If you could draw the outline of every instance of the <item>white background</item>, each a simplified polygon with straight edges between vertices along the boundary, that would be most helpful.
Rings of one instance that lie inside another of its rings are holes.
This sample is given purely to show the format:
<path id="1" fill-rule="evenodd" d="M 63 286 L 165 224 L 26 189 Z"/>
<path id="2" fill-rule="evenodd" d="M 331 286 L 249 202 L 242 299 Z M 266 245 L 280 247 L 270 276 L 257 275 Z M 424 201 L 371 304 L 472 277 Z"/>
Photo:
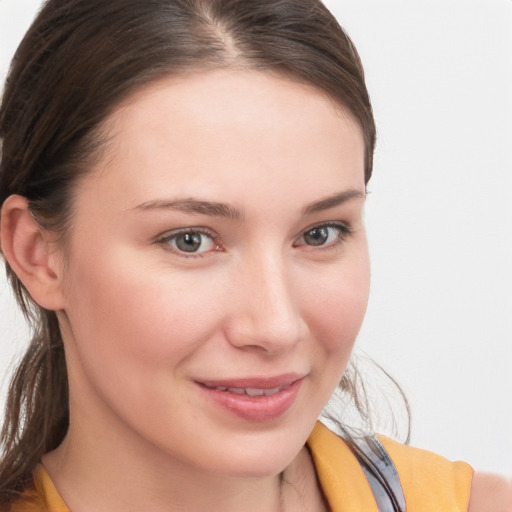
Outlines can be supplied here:
<path id="1" fill-rule="evenodd" d="M 326 2 L 354 40 L 364 63 L 379 132 L 374 175 L 371 183 L 366 215 L 371 246 L 372 288 L 368 314 L 359 339 L 360 349 L 383 365 L 401 383 L 412 405 L 413 419 L 412 444 L 438 452 L 452 459 L 466 460 L 479 469 L 512 475 L 512 184 L 512 0 L 330 0 Z M 3 80 L 10 57 L 41 2 L 34 0 L 0 0 L 0 75 Z M 15 354 L 21 351 L 27 335 L 6 286 L 0 277 L 0 373 L 5 373 Z"/>

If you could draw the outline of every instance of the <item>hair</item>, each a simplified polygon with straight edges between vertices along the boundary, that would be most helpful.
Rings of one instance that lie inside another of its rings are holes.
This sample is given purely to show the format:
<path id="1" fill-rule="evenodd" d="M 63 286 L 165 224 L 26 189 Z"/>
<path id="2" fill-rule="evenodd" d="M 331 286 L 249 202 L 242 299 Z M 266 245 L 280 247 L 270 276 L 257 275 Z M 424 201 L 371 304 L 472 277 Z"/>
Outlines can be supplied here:
<path id="1" fill-rule="evenodd" d="M 88 172 L 105 142 L 102 127 L 109 116 L 124 99 L 147 84 L 169 75 L 226 68 L 250 69 L 271 72 L 314 86 L 350 112 L 361 126 L 365 144 L 365 181 L 370 180 L 376 135 L 372 109 L 359 56 L 352 42 L 320 0 L 47 0 L 16 52 L 5 85 L 0 114 L 1 159 L 0 170 L 0 206 L 12 193 L 26 197 L 32 214 L 42 227 L 53 231 L 64 239 L 72 221 L 73 193 L 81 176 Z M 6 402 L 6 415 L 1 437 L 4 452 L 0 468 L 0 508 L 5 507 L 30 486 L 33 470 L 43 454 L 54 449 L 62 442 L 68 427 L 68 387 L 64 348 L 56 314 L 37 305 L 7 263 L 7 274 L 21 308 L 33 329 L 32 340 L 13 377 Z M 339 387 L 350 395 L 363 416 L 368 413 L 357 393 L 357 379 L 347 370 Z"/>

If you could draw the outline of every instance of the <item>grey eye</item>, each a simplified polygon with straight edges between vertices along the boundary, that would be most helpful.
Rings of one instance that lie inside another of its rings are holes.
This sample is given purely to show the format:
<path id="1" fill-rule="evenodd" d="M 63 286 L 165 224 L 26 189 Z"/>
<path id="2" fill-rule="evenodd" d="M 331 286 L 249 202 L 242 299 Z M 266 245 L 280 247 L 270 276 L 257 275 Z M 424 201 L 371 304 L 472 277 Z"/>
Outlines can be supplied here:
<path id="1" fill-rule="evenodd" d="M 215 244 L 211 237 L 204 233 L 197 231 L 187 231 L 174 234 L 168 237 L 168 243 L 177 250 L 186 253 L 197 253 L 211 251 L 215 246 Z"/>
<path id="2" fill-rule="evenodd" d="M 325 244 L 329 238 L 329 231 L 330 229 L 334 231 L 334 229 L 326 226 L 322 226 L 320 227 L 316 227 L 304 233 L 303 236 L 304 243 L 308 245 L 317 246 Z"/>
<path id="3" fill-rule="evenodd" d="M 327 246 L 334 245 L 343 241 L 351 232 L 348 226 L 341 224 L 325 224 L 312 227 L 303 233 L 295 245 L 299 246 L 301 245 L 314 246 Z"/>

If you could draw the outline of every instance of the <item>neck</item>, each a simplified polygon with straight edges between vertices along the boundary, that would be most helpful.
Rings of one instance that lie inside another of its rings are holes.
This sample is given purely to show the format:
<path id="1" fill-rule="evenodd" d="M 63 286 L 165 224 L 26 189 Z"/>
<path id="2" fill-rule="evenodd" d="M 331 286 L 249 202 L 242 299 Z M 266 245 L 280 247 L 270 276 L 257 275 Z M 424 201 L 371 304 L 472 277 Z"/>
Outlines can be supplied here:
<path id="1" fill-rule="evenodd" d="M 115 449 L 116 455 L 108 453 L 94 464 L 90 454 L 98 448 L 83 453 L 71 432 L 59 448 L 43 457 L 44 464 L 63 499 L 72 512 L 133 512 L 148 510 L 155 512 L 203 512 L 211 509 L 215 503 L 215 510 L 225 512 L 323 512 L 329 509 L 317 484 L 316 474 L 307 448 L 303 449 L 292 463 L 281 473 L 275 476 L 256 478 L 229 478 L 210 475 L 200 475 L 181 464 L 167 465 L 167 469 L 156 469 L 143 462 L 135 467 L 121 450 Z"/>
<path id="2" fill-rule="evenodd" d="M 158 453 L 149 453 L 146 447 L 144 458 L 126 452 L 126 445 L 121 446 L 112 439 L 108 448 L 99 450 L 98 442 L 88 443 L 70 431 L 63 443 L 54 451 L 43 457 L 43 463 L 62 497 L 72 512 L 88 512 L 92 510 L 99 512 L 133 512 L 142 510 L 184 512 L 203 512 L 211 509 L 214 502 L 216 510 L 224 512 L 283 512 L 283 478 L 280 474 L 261 477 L 231 477 L 200 471 L 178 460 L 173 460 Z"/>

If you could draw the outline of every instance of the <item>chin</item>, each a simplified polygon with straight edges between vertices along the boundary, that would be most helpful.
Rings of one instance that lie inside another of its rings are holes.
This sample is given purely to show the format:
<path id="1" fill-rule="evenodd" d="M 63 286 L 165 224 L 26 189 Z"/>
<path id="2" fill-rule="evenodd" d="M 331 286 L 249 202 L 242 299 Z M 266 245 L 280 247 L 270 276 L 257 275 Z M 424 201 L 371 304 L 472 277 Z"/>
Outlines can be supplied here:
<path id="1" fill-rule="evenodd" d="M 300 449 L 287 456 L 283 456 L 279 454 L 267 452 L 264 456 L 242 459 L 244 460 L 233 459 L 226 461 L 224 467 L 217 467 L 216 469 L 220 474 L 237 478 L 258 478 L 271 477 L 277 475 L 285 470 L 293 461 L 300 451 Z"/>
<path id="2" fill-rule="evenodd" d="M 310 432 L 306 432 L 303 436 L 299 436 L 297 430 L 291 431 L 286 429 L 276 435 L 253 432 L 242 436 L 233 436 L 228 443 L 224 442 L 218 444 L 215 453 L 210 452 L 210 460 L 212 464 L 212 471 L 228 476 L 244 478 L 258 478 L 277 475 L 286 469 L 300 453 Z M 219 454 L 218 445 L 224 445 L 224 449 Z"/>

